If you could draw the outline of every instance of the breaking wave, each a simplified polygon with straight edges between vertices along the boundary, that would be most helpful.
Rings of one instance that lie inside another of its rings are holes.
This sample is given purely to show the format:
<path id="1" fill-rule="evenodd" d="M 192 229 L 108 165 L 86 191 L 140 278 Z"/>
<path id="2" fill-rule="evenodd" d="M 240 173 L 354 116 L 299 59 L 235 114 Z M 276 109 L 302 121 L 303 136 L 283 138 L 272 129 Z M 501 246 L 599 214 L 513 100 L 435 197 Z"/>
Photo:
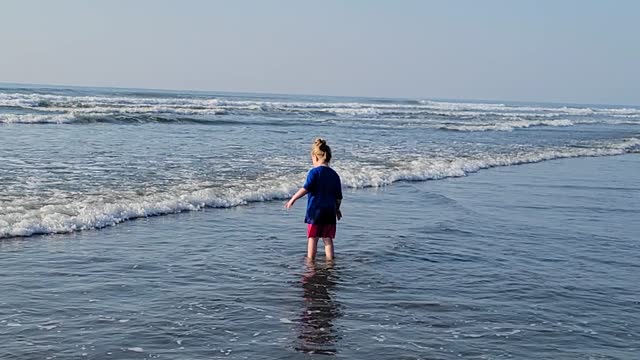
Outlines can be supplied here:
<path id="1" fill-rule="evenodd" d="M 291 195 L 301 184 L 305 174 L 293 173 L 280 176 L 253 180 L 216 187 L 209 185 L 194 191 L 186 191 L 178 186 L 152 195 L 139 195 L 133 190 L 129 193 L 88 195 L 83 198 L 69 197 L 69 201 L 55 204 L 45 203 L 34 206 L 33 200 L 25 199 L 3 204 L 0 210 L 0 238 L 71 232 L 112 226 L 131 219 L 212 208 L 225 208 L 256 202 L 284 199 Z M 566 146 L 506 153 L 487 153 L 471 156 L 404 159 L 398 158 L 388 163 L 394 165 L 376 166 L 355 162 L 336 162 L 335 167 L 340 174 L 345 187 L 352 188 L 376 187 L 390 185 L 399 181 L 421 181 L 463 176 L 486 168 L 524 164 L 564 158 L 606 156 L 640 152 L 640 138 L 630 138 L 619 142 L 597 142 L 577 147 Z"/>

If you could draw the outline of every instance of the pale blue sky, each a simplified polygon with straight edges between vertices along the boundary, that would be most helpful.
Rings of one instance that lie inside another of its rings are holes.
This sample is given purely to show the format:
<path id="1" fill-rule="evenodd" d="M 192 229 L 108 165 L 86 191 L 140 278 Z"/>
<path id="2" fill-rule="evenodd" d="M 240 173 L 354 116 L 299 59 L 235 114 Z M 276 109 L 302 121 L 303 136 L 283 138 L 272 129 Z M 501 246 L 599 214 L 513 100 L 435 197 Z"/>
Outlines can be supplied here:
<path id="1" fill-rule="evenodd" d="M 0 6 L 0 82 L 277 93 L 538 101 L 640 105 L 640 1 L 605 0 L 453 0 L 429 1 L 387 0 L 257 1 L 62 0 L 56 1 L 4 0 Z"/>

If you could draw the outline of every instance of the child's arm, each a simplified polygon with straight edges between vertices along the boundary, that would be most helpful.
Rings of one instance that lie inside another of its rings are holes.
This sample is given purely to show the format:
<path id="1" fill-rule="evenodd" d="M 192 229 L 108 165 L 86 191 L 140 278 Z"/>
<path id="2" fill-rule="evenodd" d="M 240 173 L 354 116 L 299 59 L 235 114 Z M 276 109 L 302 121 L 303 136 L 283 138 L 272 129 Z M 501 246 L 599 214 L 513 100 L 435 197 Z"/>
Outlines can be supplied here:
<path id="1" fill-rule="evenodd" d="M 286 204 L 285 207 L 288 209 L 293 206 L 294 203 L 300 198 L 306 195 L 309 192 L 304 188 L 300 188 L 291 198 Z"/>
<path id="2" fill-rule="evenodd" d="M 340 204 L 341 206 L 342 199 L 337 199 L 336 202 L 336 215 L 338 220 L 340 220 L 342 218 L 342 214 L 340 208 Z"/>

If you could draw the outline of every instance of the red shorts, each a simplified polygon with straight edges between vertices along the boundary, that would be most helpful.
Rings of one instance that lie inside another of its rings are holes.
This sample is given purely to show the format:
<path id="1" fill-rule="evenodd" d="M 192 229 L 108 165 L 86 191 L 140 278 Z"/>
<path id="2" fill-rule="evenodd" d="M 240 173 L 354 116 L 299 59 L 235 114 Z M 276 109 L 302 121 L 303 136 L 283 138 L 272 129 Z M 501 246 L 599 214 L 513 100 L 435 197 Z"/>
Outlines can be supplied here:
<path id="1" fill-rule="evenodd" d="M 307 238 L 329 238 L 334 239 L 336 232 L 336 224 L 307 224 Z"/>

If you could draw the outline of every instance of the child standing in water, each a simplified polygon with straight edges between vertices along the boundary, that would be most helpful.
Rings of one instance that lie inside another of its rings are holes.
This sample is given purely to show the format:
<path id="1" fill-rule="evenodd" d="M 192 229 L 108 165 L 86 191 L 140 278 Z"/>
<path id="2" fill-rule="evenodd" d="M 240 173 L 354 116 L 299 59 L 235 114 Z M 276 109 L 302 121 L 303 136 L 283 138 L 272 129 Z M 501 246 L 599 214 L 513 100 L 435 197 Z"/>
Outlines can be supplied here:
<path id="1" fill-rule="evenodd" d="M 307 226 L 308 248 L 307 257 L 312 260 L 316 257 L 318 239 L 322 239 L 324 244 L 326 260 L 332 260 L 334 256 L 333 240 L 336 232 L 336 219 L 340 220 L 342 216 L 340 209 L 342 198 L 341 183 L 339 175 L 329 166 L 331 158 L 331 150 L 324 139 L 317 138 L 312 146 L 311 159 L 314 167 L 309 171 L 303 187 L 298 190 L 284 206 L 289 210 L 298 199 L 308 194 L 307 208 L 305 219 Z"/>

